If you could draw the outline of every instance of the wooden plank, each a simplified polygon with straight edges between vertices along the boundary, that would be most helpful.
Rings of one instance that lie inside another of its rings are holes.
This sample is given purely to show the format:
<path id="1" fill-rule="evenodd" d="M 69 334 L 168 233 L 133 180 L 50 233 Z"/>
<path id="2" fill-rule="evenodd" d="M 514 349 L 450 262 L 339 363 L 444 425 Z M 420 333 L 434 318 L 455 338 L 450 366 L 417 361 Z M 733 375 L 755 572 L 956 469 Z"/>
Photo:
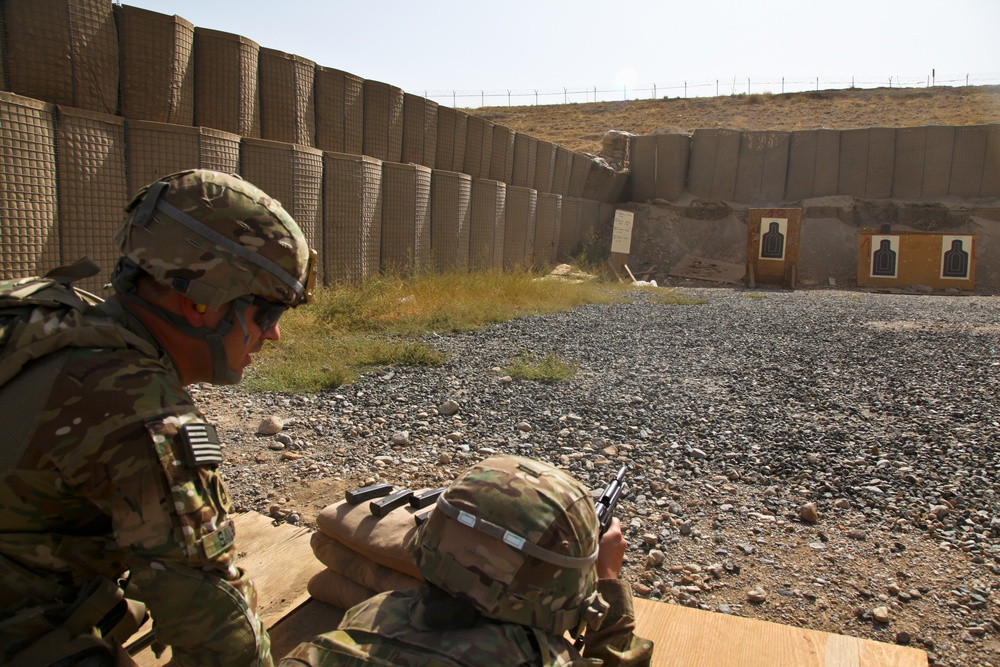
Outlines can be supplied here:
<path id="1" fill-rule="evenodd" d="M 285 523 L 277 524 L 270 518 L 255 512 L 235 515 L 237 564 L 247 570 L 255 584 L 258 598 L 257 609 L 266 627 L 271 628 L 283 618 L 309 600 L 307 585 L 310 578 L 325 567 L 315 558 L 310 545 L 311 530 Z M 156 667 L 167 664 L 170 656 L 169 648 L 158 660 L 147 647 L 132 658 L 142 667 Z M 149 630 L 148 623 L 136 634 L 141 635 Z"/>
<path id="2" fill-rule="evenodd" d="M 686 667 L 692 665 L 711 665 L 715 667 L 926 667 L 928 663 L 926 653 L 920 650 L 869 640 L 783 625 L 637 598 L 635 602 L 637 634 L 654 642 L 655 647 L 652 662 L 653 667 Z"/>

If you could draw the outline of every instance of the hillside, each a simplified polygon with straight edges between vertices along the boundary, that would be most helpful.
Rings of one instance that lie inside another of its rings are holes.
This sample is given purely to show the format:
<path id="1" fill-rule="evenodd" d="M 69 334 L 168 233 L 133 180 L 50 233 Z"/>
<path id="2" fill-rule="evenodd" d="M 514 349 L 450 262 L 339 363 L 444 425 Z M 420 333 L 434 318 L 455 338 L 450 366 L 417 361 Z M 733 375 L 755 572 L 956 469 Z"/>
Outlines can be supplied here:
<path id="1" fill-rule="evenodd" d="M 1000 86 L 940 87 L 926 88 L 889 88 L 832 90 L 779 94 L 759 94 L 696 98 L 680 98 L 593 103 L 506 107 L 485 107 L 466 111 L 523 133 L 564 146 L 575 151 L 597 154 L 606 131 L 617 130 L 640 134 L 673 131 L 691 132 L 699 128 L 728 128 L 748 130 L 801 130 L 822 128 L 843 129 L 866 127 L 907 127 L 927 125 L 974 125 L 1000 122 Z"/>

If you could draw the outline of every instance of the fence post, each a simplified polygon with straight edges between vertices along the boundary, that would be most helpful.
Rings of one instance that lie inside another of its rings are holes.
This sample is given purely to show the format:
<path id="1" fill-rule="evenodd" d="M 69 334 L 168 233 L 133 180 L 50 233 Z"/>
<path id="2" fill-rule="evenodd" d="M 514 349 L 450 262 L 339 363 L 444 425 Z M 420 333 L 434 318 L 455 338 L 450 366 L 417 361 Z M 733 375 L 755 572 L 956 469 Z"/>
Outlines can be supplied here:
<path id="1" fill-rule="evenodd" d="M 568 104 L 568 98 L 567 89 L 568 88 L 564 87 L 564 104 Z"/>
<path id="2" fill-rule="evenodd" d="M 627 90 L 627 84 L 623 84 L 623 101 L 628 101 Z"/>
<path id="3" fill-rule="evenodd" d="M 656 100 L 656 85 L 657 84 L 653 83 L 653 95 L 652 99 Z"/>
<path id="4" fill-rule="evenodd" d="M 782 77 L 781 87 L 782 95 L 784 92 L 784 77 Z"/>
<path id="5" fill-rule="evenodd" d="M 484 99 L 484 92 L 481 88 L 481 106 L 485 106 Z"/>
<path id="6" fill-rule="evenodd" d="M 457 108 L 456 92 L 457 91 L 453 90 L 453 108 Z"/>
<path id="7" fill-rule="evenodd" d="M 535 104 L 537 107 L 538 103 L 538 91 L 536 88 L 534 92 L 535 94 Z"/>
<path id="8" fill-rule="evenodd" d="M 507 90 L 508 98 L 508 106 L 511 106 L 511 90 L 509 89 Z"/>

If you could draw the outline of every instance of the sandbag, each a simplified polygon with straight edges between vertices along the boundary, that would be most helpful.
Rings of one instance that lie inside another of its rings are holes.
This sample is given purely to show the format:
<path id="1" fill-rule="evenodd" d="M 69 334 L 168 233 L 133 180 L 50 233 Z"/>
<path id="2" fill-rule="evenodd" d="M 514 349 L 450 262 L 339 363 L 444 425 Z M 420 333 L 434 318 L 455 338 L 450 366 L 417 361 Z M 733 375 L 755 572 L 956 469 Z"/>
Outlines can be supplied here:
<path id="1" fill-rule="evenodd" d="M 311 537 L 311 546 L 317 559 L 328 568 L 366 588 L 379 592 L 412 588 L 419 586 L 422 580 L 372 561 L 350 547 L 321 532 L 314 532 Z"/>
<path id="2" fill-rule="evenodd" d="M 367 589 L 341 574 L 329 569 L 323 569 L 310 579 L 307 585 L 307 591 L 311 597 L 344 610 L 348 609 L 377 594 L 374 590 Z"/>
<path id="3" fill-rule="evenodd" d="M 367 501 L 352 506 L 344 500 L 324 508 L 317 517 L 317 525 L 320 531 L 375 563 L 419 579 L 421 575 L 412 555 L 407 548 L 416 531 L 414 514 L 425 510 L 417 510 L 408 506 L 400 507 L 380 518 L 371 514 Z"/>

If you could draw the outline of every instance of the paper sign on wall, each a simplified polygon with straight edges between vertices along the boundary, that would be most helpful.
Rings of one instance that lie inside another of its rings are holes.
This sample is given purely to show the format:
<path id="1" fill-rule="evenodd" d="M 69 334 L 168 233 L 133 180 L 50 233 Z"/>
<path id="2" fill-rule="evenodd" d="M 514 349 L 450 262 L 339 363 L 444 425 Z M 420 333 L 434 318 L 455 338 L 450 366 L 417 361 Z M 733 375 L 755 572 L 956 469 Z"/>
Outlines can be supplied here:
<path id="1" fill-rule="evenodd" d="M 614 220 L 613 234 L 611 248 L 611 252 L 616 253 L 628 254 L 630 250 L 631 239 L 634 219 L 634 213 L 629 211 L 616 210 Z"/>

